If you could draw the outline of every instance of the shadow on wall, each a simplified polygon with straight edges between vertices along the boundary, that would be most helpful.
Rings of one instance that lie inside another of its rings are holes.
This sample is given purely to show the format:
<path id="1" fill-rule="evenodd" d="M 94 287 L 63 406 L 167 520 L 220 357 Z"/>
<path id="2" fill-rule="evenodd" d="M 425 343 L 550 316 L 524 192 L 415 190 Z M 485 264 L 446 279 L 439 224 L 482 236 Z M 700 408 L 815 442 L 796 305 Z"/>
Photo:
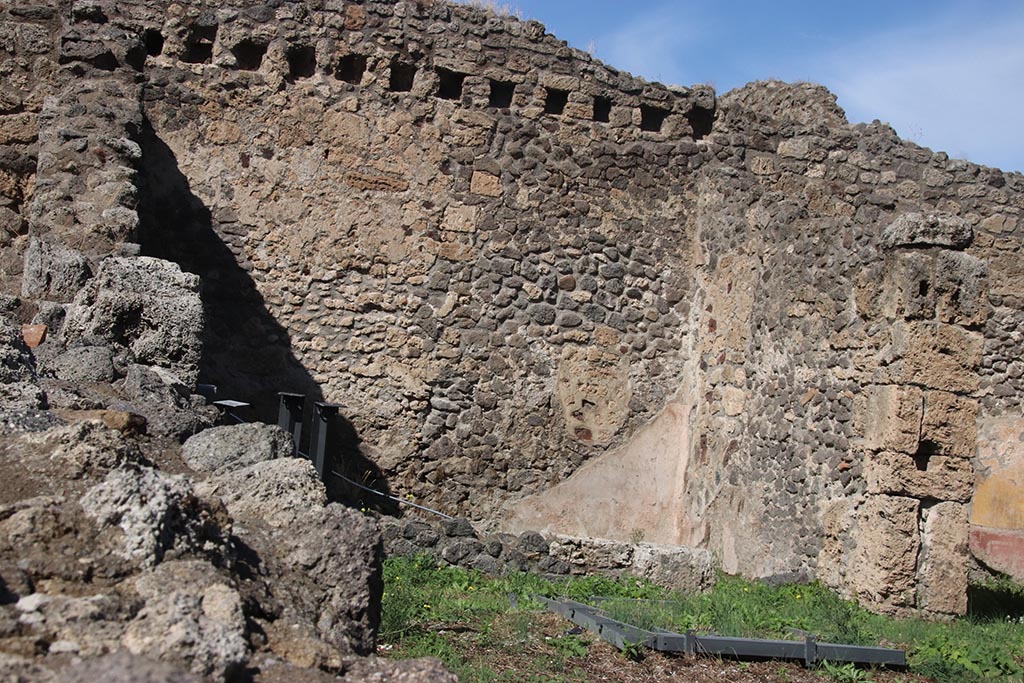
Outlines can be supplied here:
<path id="1" fill-rule="evenodd" d="M 308 453 L 312 402 L 325 400 L 319 385 L 292 352 L 288 331 L 272 317 L 250 274 L 239 263 L 228 244 L 243 241 L 247 227 L 237 222 L 217 222 L 209 208 L 191 191 L 188 179 L 181 171 L 175 155 L 147 120 L 138 139 L 143 151 L 140 167 L 139 238 L 143 254 L 175 262 L 183 269 L 201 276 L 204 312 L 206 319 L 199 381 L 218 386 L 218 397 L 251 402 L 256 419 L 276 423 L 278 406 L 277 392 L 287 391 L 306 395 L 302 450 Z M 329 424 L 327 446 L 332 469 L 375 490 L 391 494 L 387 482 L 378 467 L 363 454 L 358 433 L 350 421 L 340 415 Z M 396 504 L 332 477 L 328 489 L 333 499 L 397 515 Z"/>

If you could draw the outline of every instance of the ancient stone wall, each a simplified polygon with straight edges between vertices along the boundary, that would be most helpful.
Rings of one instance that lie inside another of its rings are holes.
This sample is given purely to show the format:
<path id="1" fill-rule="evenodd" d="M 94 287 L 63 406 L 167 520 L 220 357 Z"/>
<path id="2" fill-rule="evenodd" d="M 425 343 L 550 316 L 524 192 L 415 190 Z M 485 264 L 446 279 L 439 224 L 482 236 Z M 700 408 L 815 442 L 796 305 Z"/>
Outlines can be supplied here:
<path id="1" fill-rule="evenodd" d="M 210 369 L 244 368 L 248 373 L 231 386 L 222 372 L 214 378 L 224 388 L 256 398 L 278 388 L 318 392 L 343 405 L 369 455 L 401 492 L 479 519 L 492 517 L 509 497 L 545 488 L 652 417 L 675 390 L 684 360 L 689 270 L 688 254 L 686 178 L 710 156 L 696 146 L 715 102 L 709 90 L 670 90 L 628 78 L 571 51 L 534 24 L 504 20 L 463 6 L 367 3 L 334 10 L 284 6 L 272 14 L 228 10 L 175 17 L 157 28 L 165 37 L 162 53 L 147 60 L 144 101 L 154 140 L 143 148 L 166 146 L 157 168 L 142 164 L 151 202 L 142 208 L 142 249 L 181 262 L 207 277 L 208 319 L 219 337 L 210 342 Z M 191 62 L 187 42 L 201 25 L 214 38 L 203 60 Z M 255 40 L 266 49 L 261 61 L 239 63 L 239 46 Z M 237 315 L 253 307 L 238 299 L 256 293 L 272 316 Z M 281 367 L 291 353 L 310 376 L 282 377 Z M 177 166 L 178 182 L 166 176 L 171 161 Z M 297 70 L 297 49 L 309 59 Z"/>
<path id="2" fill-rule="evenodd" d="M 63 7 L 9 20 L 11 36 L 37 25 L 54 41 L 35 61 L 54 70 L 22 89 L 51 96 L 17 105 L 1 126 L 16 133 L 23 110 L 39 133 L 7 145 L 24 165 L 5 201 L 16 253 L 25 255 L 20 292 L 52 322 L 103 254 L 141 252 L 175 261 L 201 277 L 206 328 L 199 376 L 228 394 L 273 409 L 274 391 L 291 390 L 339 403 L 349 426 L 335 468 L 491 527 L 707 547 L 728 572 L 818 576 L 882 610 L 961 611 L 971 556 L 1010 572 L 1024 525 L 1008 501 L 1019 499 L 1022 376 L 1020 239 L 1023 177 L 958 161 L 902 141 L 885 124 L 850 125 L 828 91 L 808 84 L 755 83 L 718 99 L 708 87 L 668 88 L 619 73 L 544 33 L 543 27 L 456 4 L 380 2 L 150 3 Z"/>
<path id="3" fill-rule="evenodd" d="M 63 26 L 58 4 L 40 4 L 23 8 L 7 5 L 0 9 L 0 71 L 5 85 L 0 96 L 0 244 L 3 248 L 0 274 L 6 290 L 16 289 L 22 268 L 22 252 L 12 248 L 14 240 L 27 232 L 27 207 L 32 195 L 37 162 L 39 116 L 51 77 L 57 66 L 58 38 Z"/>

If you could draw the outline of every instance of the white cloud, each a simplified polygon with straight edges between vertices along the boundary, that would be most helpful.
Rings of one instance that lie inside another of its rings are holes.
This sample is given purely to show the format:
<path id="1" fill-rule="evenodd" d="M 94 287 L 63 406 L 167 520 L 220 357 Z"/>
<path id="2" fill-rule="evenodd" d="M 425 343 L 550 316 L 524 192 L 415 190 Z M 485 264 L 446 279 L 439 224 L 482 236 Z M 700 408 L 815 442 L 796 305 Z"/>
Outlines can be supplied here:
<path id="1" fill-rule="evenodd" d="M 596 42 L 597 56 L 610 65 L 647 79 L 665 82 L 683 83 L 685 78 L 680 71 L 680 65 L 685 63 L 685 55 L 690 43 L 700 35 L 697 29 L 697 20 L 692 11 L 681 3 L 670 3 L 647 8 L 643 12 L 611 34 L 600 38 Z"/>
<path id="2" fill-rule="evenodd" d="M 889 122 L 903 137 L 954 156 L 1010 170 L 1024 170 L 1024 136 L 1020 133 L 1024 94 L 1024 11 L 1014 10 L 999 16 L 948 15 L 922 26 L 870 37 L 824 59 L 820 80 L 833 90 L 852 121 L 879 119 Z"/>

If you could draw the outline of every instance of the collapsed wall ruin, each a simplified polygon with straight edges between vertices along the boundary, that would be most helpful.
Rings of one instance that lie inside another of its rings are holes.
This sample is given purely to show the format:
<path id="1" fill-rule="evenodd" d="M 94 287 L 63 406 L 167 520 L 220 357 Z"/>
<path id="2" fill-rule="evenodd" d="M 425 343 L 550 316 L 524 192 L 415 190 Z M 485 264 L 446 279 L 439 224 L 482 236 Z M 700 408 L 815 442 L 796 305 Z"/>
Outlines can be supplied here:
<path id="1" fill-rule="evenodd" d="M 105 255 L 149 255 L 176 262 L 201 279 L 205 324 L 196 377 L 233 396 L 270 406 L 275 391 L 290 390 L 338 403 L 353 429 L 336 467 L 429 505 L 507 530 L 539 529 L 576 535 L 710 548 L 725 570 L 753 576 L 814 576 L 883 611 L 963 612 L 972 563 L 1024 576 L 1021 323 L 1024 313 L 1020 244 L 1023 179 L 902 142 L 885 124 L 850 125 L 828 91 L 808 84 L 755 83 L 718 98 L 709 87 L 664 87 L 625 75 L 545 33 L 541 25 L 442 2 L 325 2 L 165 2 L 7 7 L 2 25 L 5 77 L 18 91 L 0 101 L 0 179 L 4 288 L 23 297 L 21 316 L 58 328 L 70 346 L 90 333 L 73 302 Z M 146 321 L 126 322 L 122 347 L 171 371 L 183 360 L 161 357 L 159 337 L 139 345 Z"/>

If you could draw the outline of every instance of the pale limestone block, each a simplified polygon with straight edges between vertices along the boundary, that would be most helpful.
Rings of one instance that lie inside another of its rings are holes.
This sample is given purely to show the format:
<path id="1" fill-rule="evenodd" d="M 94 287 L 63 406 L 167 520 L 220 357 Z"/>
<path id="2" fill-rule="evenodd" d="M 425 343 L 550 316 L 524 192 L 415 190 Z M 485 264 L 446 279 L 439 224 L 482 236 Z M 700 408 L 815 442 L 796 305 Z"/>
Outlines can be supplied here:
<path id="1" fill-rule="evenodd" d="M 850 588 L 867 608 L 884 613 L 891 613 L 902 607 L 909 607 L 915 605 L 916 573 L 916 560 L 920 546 L 918 527 L 919 501 L 904 497 L 878 495 L 868 497 L 858 512 L 855 527 L 856 547 L 851 558 L 847 575 Z"/>
<path id="2" fill-rule="evenodd" d="M 965 505 L 953 502 L 944 502 L 935 505 L 925 511 L 920 564 L 918 572 L 918 607 L 933 613 L 961 615 L 966 613 L 967 605 L 968 573 L 969 562 L 968 549 L 968 519 Z"/>
<path id="3" fill-rule="evenodd" d="M 856 413 L 856 421 L 863 439 L 863 446 L 870 450 L 886 450 L 913 453 L 918 450 L 924 407 L 924 394 L 919 388 L 911 386 L 881 385 L 867 386 L 855 401 Z"/>

